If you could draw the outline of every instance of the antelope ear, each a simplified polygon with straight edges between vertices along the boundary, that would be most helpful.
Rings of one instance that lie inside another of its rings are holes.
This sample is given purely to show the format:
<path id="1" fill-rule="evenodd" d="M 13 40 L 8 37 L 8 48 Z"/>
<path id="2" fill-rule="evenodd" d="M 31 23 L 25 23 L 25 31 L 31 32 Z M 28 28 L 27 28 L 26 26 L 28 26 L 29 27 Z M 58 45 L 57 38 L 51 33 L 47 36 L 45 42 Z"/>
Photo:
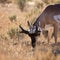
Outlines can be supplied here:
<path id="1" fill-rule="evenodd" d="M 29 28 L 31 28 L 31 23 L 30 25 L 29 21 L 27 21 Z"/>

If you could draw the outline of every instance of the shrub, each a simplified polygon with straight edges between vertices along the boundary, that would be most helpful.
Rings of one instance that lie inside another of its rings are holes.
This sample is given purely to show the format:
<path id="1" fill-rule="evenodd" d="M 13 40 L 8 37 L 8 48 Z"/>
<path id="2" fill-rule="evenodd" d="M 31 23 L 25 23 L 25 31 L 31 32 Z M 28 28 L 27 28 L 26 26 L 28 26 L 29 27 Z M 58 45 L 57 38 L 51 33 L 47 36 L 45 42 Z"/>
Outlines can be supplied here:
<path id="1" fill-rule="evenodd" d="M 36 5 L 36 6 L 38 9 L 42 7 L 43 7 L 43 3 L 39 3 L 39 1 Z"/>
<path id="2" fill-rule="evenodd" d="M 16 15 L 12 15 L 14 16 L 10 16 L 9 18 L 11 22 L 16 21 Z"/>
<path id="3" fill-rule="evenodd" d="M 18 4 L 20 9 L 22 10 L 20 11 L 23 11 L 26 3 L 26 0 L 18 0 Z"/>
<path id="4" fill-rule="evenodd" d="M 11 39 L 15 36 L 15 29 L 11 28 L 8 32 L 9 35 Z"/>
<path id="5" fill-rule="evenodd" d="M 0 0 L 0 3 L 4 3 L 8 1 L 6 0 Z"/>
<path id="6" fill-rule="evenodd" d="M 19 33 L 20 32 L 18 28 L 12 28 L 8 31 L 7 35 L 8 34 L 11 39 L 16 39 L 16 37 L 19 41 L 20 36 L 22 39 L 24 35 Z"/>
<path id="7" fill-rule="evenodd" d="M 44 3 L 49 4 L 50 2 L 51 1 L 45 0 L 43 0 Z"/>
<path id="8" fill-rule="evenodd" d="M 44 0 L 42 1 L 46 4 L 54 3 L 56 1 L 54 0 Z"/>
<path id="9" fill-rule="evenodd" d="M 55 3 L 59 3 L 60 5 L 60 0 L 56 0 L 58 1 L 55 1 Z"/>

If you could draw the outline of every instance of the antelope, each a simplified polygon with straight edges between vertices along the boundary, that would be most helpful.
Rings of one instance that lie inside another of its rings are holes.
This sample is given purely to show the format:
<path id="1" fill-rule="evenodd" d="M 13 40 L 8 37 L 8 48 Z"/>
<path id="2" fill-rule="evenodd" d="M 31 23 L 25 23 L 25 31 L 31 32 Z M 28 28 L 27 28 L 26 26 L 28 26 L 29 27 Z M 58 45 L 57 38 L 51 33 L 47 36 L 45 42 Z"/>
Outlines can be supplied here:
<path id="1" fill-rule="evenodd" d="M 28 34 L 31 38 L 32 42 L 32 46 L 35 47 L 36 40 L 35 37 L 41 34 L 40 33 L 41 31 L 42 33 L 46 25 L 50 25 L 49 24 L 53 26 L 54 30 L 52 35 L 54 36 L 55 40 L 55 45 L 57 42 L 57 36 L 58 28 L 60 21 L 60 4 L 53 4 L 55 5 L 50 5 L 46 7 L 42 13 L 38 16 L 36 20 L 33 24 L 34 25 L 30 25 L 29 20 L 28 22 L 29 30 L 28 31 L 24 30 L 20 25 L 21 30 L 22 28 L 22 33 L 24 33 Z M 50 40 L 48 37 L 48 42 L 49 44 L 49 40 Z"/>

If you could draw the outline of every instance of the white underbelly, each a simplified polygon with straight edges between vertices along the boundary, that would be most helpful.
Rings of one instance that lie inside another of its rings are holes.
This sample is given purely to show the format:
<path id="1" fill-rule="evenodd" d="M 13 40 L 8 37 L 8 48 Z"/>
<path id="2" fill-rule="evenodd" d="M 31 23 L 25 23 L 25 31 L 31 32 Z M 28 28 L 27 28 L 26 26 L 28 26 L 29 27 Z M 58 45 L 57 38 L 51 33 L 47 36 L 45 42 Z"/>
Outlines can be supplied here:
<path id="1" fill-rule="evenodd" d="M 56 22 L 60 23 L 60 15 L 54 15 L 53 17 Z"/>

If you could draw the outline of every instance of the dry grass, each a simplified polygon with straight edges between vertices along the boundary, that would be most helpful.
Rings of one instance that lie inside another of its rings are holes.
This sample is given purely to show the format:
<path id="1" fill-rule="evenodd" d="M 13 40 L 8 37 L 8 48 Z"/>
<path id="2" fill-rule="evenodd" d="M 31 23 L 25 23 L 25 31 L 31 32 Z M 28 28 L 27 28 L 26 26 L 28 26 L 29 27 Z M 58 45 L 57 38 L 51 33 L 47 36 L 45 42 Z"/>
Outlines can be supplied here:
<path id="1" fill-rule="evenodd" d="M 31 11 L 25 12 L 26 11 L 22 12 L 19 10 L 17 5 L 13 3 L 9 4 L 5 4 L 3 7 L 0 3 L 0 60 L 60 60 L 60 51 L 59 53 L 60 49 L 60 43 L 58 43 L 57 44 L 56 46 L 54 43 L 54 39 L 51 39 L 50 44 L 49 46 L 47 43 L 47 38 L 46 40 L 42 34 L 39 38 L 38 36 L 37 43 L 37 45 L 34 51 L 33 48 L 31 46 L 31 40 L 27 35 L 21 34 L 19 39 L 15 36 L 11 39 L 9 35 L 7 34 L 8 32 L 11 28 L 15 29 L 18 28 L 19 29 L 18 25 L 19 26 L 20 23 L 25 29 L 28 29 L 27 22 L 28 19 L 32 24 L 34 21 L 34 19 L 38 18 L 35 16 L 38 16 L 40 14 L 41 10 L 40 9 L 42 8 Z M 9 17 L 13 16 L 16 15 L 16 21 L 11 22 L 9 18 Z M 48 28 L 50 35 L 51 30 L 52 29 Z M 58 41 L 59 42 L 60 38 L 58 35 Z M 42 43 L 43 42 L 45 43 Z"/>

